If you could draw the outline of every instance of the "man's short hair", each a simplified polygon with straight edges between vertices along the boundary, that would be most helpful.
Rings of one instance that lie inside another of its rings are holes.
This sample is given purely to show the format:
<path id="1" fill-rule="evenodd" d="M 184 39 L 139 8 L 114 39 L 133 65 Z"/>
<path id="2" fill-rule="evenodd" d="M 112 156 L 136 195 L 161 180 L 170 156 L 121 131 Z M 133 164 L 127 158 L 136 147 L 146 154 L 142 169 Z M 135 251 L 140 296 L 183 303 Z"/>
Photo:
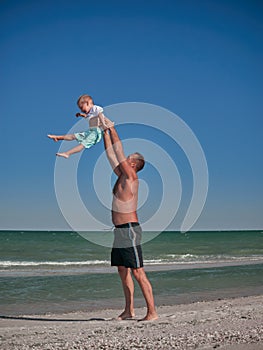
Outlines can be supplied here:
<path id="1" fill-rule="evenodd" d="M 144 165 L 145 165 L 145 161 L 143 156 L 138 152 L 134 152 L 136 153 L 133 153 L 130 157 L 136 161 L 136 168 L 137 172 L 138 172 L 143 169 Z"/>

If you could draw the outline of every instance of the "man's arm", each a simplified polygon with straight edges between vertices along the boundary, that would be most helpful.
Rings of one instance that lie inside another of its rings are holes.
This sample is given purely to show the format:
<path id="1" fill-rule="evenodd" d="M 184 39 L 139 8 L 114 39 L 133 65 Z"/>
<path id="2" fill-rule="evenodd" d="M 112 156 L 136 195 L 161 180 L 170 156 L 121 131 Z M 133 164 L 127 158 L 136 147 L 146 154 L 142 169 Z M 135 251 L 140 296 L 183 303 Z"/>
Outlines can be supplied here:
<path id="1" fill-rule="evenodd" d="M 119 163 L 115 154 L 112 143 L 111 138 L 109 132 L 109 130 L 105 130 L 103 134 L 104 144 L 105 149 L 106 151 L 107 157 L 109 161 L 112 168 L 117 176 L 120 176 L 121 174 L 120 168 L 119 167 Z"/>
<path id="2" fill-rule="evenodd" d="M 126 175 L 128 177 L 132 177 L 136 176 L 136 172 L 135 171 L 130 165 L 127 160 L 127 159 L 124 154 L 123 147 L 121 141 L 115 128 L 113 127 L 112 127 L 108 130 L 110 130 L 111 138 L 111 140 L 116 157 L 119 164 L 120 171 Z"/>

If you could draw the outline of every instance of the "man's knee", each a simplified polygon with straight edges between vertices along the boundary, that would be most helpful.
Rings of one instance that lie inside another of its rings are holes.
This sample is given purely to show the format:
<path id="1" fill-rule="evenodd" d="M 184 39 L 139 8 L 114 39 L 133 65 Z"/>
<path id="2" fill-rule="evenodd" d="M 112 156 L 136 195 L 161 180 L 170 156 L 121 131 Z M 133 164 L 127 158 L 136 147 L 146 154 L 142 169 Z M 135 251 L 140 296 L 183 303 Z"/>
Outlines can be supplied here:
<path id="1" fill-rule="evenodd" d="M 130 270 L 124 266 L 118 266 L 117 269 L 118 267 L 118 272 L 122 274 L 122 273 L 126 273 Z"/>
<path id="2" fill-rule="evenodd" d="M 135 268 L 137 269 L 132 269 L 132 272 L 136 280 L 142 280 L 146 278 L 146 274 L 145 273 L 144 268 Z"/>

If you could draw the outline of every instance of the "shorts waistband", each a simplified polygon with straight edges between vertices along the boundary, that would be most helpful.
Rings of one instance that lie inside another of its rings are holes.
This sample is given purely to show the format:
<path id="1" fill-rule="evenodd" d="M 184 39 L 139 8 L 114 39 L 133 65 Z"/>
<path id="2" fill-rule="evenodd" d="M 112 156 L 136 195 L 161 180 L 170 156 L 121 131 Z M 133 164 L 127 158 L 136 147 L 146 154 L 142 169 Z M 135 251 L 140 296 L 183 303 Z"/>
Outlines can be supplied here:
<path id="1" fill-rule="evenodd" d="M 128 223 L 127 223 L 119 225 L 115 225 L 116 228 L 129 228 L 131 226 L 133 227 L 141 225 L 137 222 L 130 222 Z"/>

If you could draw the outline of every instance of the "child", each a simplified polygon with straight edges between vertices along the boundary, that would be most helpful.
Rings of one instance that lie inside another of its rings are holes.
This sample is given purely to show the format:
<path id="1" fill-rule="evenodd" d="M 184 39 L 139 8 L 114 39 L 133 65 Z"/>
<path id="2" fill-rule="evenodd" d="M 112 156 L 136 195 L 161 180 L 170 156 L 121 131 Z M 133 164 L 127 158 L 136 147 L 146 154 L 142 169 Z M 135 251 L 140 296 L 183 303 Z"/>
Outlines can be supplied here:
<path id="1" fill-rule="evenodd" d="M 88 95 L 83 95 L 78 98 L 77 104 L 80 109 L 82 113 L 77 113 L 76 117 L 88 118 L 89 122 L 89 129 L 86 131 L 73 134 L 61 135 L 46 135 L 51 139 L 52 139 L 56 142 L 60 140 L 65 140 L 69 141 L 76 140 L 81 144 L 65 152 L 61 153 L 56 153 L 57 156 L 60 156 L 68 159 L 70 155 L 81 151 L 85 148 L 89 148 L 97 143 L 101 140 L 102 136 L 102 131 L 114 125 L 110 120 L 103 115 L 103 108 L 99 106 L 94 105 L 92 97 Z"/>

